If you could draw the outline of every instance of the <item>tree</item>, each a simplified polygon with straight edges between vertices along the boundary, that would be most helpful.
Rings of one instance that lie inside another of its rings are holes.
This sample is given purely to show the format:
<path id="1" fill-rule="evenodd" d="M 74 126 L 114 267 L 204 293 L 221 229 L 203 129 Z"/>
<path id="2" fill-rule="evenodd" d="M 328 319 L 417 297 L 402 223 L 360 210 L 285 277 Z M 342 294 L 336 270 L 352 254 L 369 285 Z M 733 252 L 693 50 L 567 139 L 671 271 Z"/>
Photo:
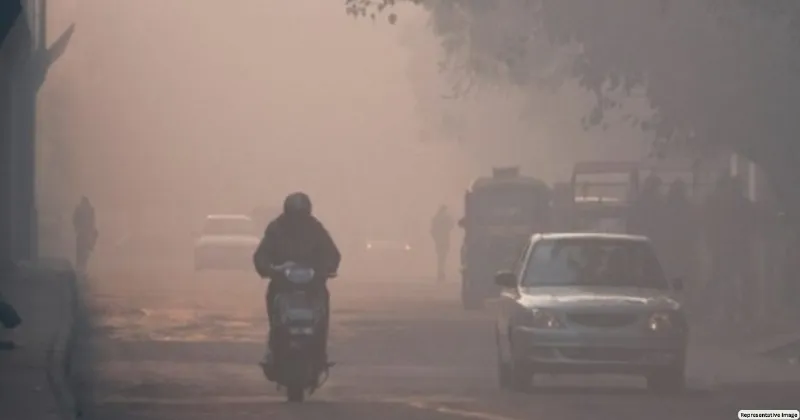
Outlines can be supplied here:
<path id="1" fill-rule="evenodd" d="M 553 60 L 560 59 L 556 74 L 567 74 L 596 95 L 597 105 L 587 120 L 594 126 L 602 123 L 609 110 L 624 107 L 625 100 L 638 91 L 645 95 L 654 111 L 651 118 L 633 121 L 645 130 L 654 131 L 665 143 L 676 138 L 676 132 L 693 140 L 690 146 L 697 149 L 727 149 L 747 157 L 764 168 L 786 212 L 797 221 L 800 217 L 800 144 L 792 139 L 800 130 L 800 121 L 795 110 L 800 100 L 800 87 L 794 82 L 800 63 L 800 3 L 793 0 L 775 0 L 767 2 L 735 0 L 508 0 L 491 2 L 476 0 L 429 0 L 422 5 L 430 11 L 434 29 L 448 45 L 450 54 L 469 58 L 469 73 L 485 81 L 509 83 L 533 92 L 541 86 L 543 68 L 553 72 Z M 379 11 L 396 3 L 391 0 L 347 0 L 349 11 L 373 9 Z"/>
<path id="2" fill-rule="evenodd" d="M 7 0 L 0 3 L 0 46 L 2 46 L 8 34 L 16 21 L 17 17 L 22 13 L 22 6 L 20 0 L 15 0 L 11 1 Z"/>

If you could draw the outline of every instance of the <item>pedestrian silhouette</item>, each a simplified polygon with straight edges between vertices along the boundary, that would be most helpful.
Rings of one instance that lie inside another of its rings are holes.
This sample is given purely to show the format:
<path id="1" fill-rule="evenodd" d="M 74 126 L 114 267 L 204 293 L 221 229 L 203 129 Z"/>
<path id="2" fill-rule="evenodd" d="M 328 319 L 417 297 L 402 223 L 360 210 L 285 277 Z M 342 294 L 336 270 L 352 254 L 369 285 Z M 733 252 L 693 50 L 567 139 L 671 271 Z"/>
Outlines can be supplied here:
<path id="1" fill-rule="evenodd" d="M 695 243 L 695 219 L 689 197 L 688 188 L 684 180 L 676 180 L 670 186 L 665 202 L 665 210 L 664 214 L 666 219 L 663 226 L 663 259 L 665 271 L 672 277 L 682 277 L 690 274 L 693 247 Z"/>
<path id="2" fill-rule="evenodd" d="M 711 253 L 712 273 L 707 292 L 713 300 L 720 303 L 717 315 L 726 320 L 741 320 L 745 315 L 743 302 L 748 285 L 752 259 L 750 244 L 755 228 L 755 216 L 752 204 L 744 194 L 743 188 L 738 178 L 727 176 L 720 179 L 710 197 L 706 211 L 709 245 Z"/>
<path id="3" fill-rule="evenodd" d="M 75 230 L 76 238 L 76 268 L 81 272 L 85 272 L 89 258 L 94 249 L 97 240 L 98 232 L 96 227 L 95 210 L 87 197 L 83 196 L 73 215 L 73 226 Z"/>
<path id="4" fill-rule="evenodd" d="M 446 263 L 449 252 L 450 244 L 450 238 L 454 222 L 446 206 L 442 205 L 433 218 L 431 224 L 430 233 L 434 242 L 436 256 L 437 272 L 437 280 L 442 283 L 446 278 Z"/>

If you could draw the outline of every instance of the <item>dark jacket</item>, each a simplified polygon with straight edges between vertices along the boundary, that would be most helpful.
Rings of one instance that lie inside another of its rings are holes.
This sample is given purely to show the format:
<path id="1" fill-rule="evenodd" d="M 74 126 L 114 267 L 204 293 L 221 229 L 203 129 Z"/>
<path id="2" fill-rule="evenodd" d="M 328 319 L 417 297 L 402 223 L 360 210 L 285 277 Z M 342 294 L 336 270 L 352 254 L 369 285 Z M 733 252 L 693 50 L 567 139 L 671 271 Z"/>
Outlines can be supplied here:
<path id="1" fill-rule="evenodd" d="M 340 253 L 332 238 L 320 221 L 313 216 L 299 221 L 281 215 L 268 225 L 253 258 L 255 267 L 259 275 L 266 278 L 271 276 L 270 265 L 278 265 L 290 261 L 309 266 L 321 273 L 334 273 L 338 270 L 341 259 Z"/>

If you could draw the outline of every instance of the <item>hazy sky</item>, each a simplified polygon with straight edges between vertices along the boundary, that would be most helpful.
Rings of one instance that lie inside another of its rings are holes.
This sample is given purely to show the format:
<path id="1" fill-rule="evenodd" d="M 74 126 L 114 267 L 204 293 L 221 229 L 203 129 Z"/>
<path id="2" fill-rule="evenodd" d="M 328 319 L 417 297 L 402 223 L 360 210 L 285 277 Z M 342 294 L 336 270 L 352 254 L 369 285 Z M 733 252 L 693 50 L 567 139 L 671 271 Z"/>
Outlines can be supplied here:
<path id="1" fill-rule="evenodd" d="M 584 95 L 543 96 L 540 106 L 521 103 L 519 94 L 485 91 L 465 102 L 442 100 L 447 80 L 436 71 L 441 53 L 420 9 L 403 9 L 398 26 L 347 17 L 340 2 L 314 0 L 221 2 L 217 0 L 63 0 L 50 9 L 51 40 L 72 21 L 77 29 L 67 53 L 55 66 L 42 93 L 42 137 L 49 152 L 46 165 L 57 190 L 70 190 L 70 200 L 83 192 L 93 199 L 105 224 L 152 224 L 157 219 L 173 225 L 198 219 L 212 212 L 248 212 L 257 204 L 279 205 L 283 195 L 293 190 L 310 191 L 320 213 L 341 229 L 411 230 L 426 236 L 428 220 L 439 203 L 446 201 L 460 208 L 463 192 L 471 178 L 497 164 L 524 164 L 529 172 L 549 179 L 566 176 L 572 160 L 598 154 L 619 155 L 619 139 L 630 142 L 630 132 L 604 134 L 617 142 L 605 142 L 579 128 L 578 119 L 586 107 Z M 523 114 L 522 107 L 535 108 Z"/>
<path id="2" fill-rule="evenodd" d="M 458 196 L 451 176 L 461 159 L 437 145 L 423 145 L 419 140 L 421 129 L 415 96 L 408 77 L 409 49 L 399 45 L 399 27 L 347 18 L 340 3 L 309 0 L 278 2 L 237 0 L 231 9 L 213 0 L 130 1 L 83 0 L 59 11 L 75 20 L 77 28 L 68 52 L 53 70 L 42 98 L 58 98 L 66 120 L 63 135 L 68 138 L 76 184 L 108 213 L 153 211 L 163 213 L 249 212 L 256 203 L 278 204 L 286 192 L 301 189 L 311 193 L 321 213 L 381 214 L 381 219 L 409 221 L 430 216 L 440 200 Z"/>

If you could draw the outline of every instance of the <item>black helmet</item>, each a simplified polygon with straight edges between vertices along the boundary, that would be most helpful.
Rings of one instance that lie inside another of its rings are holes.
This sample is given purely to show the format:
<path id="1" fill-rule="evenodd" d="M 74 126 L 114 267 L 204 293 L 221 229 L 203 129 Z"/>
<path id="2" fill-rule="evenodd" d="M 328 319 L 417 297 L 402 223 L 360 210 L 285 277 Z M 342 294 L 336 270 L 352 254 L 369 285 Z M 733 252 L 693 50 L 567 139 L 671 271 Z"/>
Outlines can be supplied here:
<path id="1" fill-rule="evenodd" d="M 312 204 L 308 195 L 301 192 L 296 192 L 287 196 L 284 202 L 284 214 L 291 216 L 310 216 L 312 212 Z"/>

